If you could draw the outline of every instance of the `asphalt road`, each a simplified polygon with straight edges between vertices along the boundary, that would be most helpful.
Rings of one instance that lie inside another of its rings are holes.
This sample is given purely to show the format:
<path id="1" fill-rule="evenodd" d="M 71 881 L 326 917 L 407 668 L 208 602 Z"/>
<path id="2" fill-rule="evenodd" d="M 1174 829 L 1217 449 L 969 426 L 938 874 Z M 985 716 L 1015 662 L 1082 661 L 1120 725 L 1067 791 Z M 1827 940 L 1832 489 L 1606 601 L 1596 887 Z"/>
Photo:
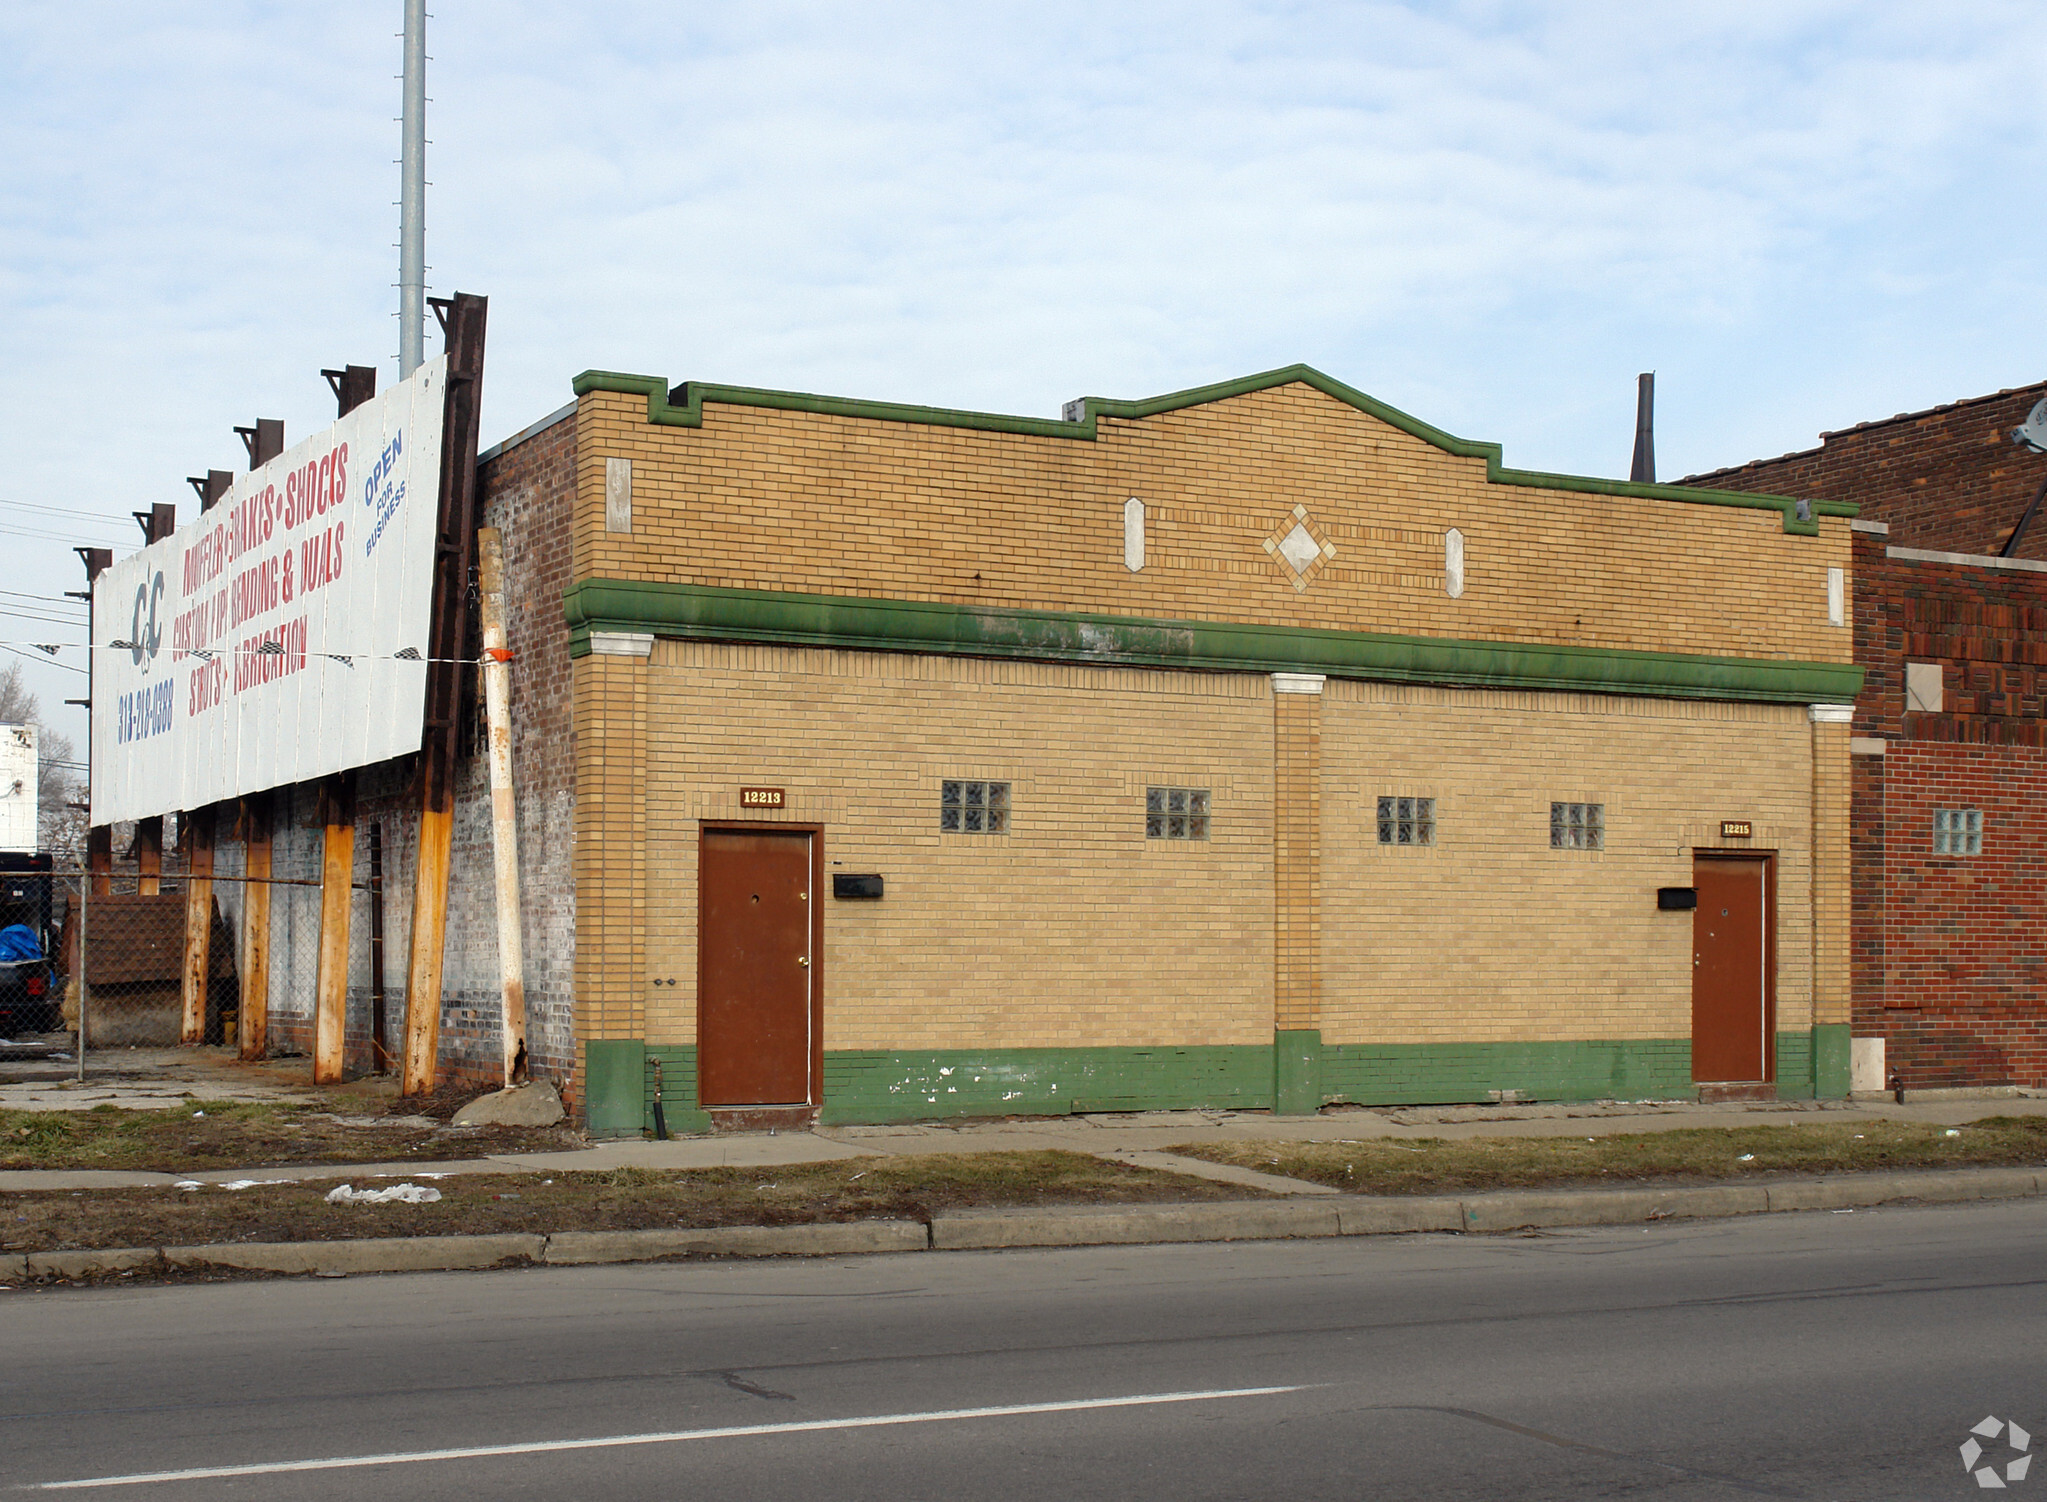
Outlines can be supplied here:
<path id="1" fill-rule="evenodd" d="M 1815 1497 L 1923 1499 L 1982 1495 L 1957 1451 L 1986 1416 L 2047 1432 L 2047 1206 L 2035 1201 L 1501 1237 L 1433 1237 L 654 1266 L 0 1294 L 0 1475 L 43 1496 L 201 1498 L 891 1499 Z M 44 1484 L 195 1470 L 214 1473 L 41 1491 Z M 2002 1433 L 1979 1464 L 2015 1460 Z M 2047 1466 L 2008 1489 L 2047 1492 Z"/>

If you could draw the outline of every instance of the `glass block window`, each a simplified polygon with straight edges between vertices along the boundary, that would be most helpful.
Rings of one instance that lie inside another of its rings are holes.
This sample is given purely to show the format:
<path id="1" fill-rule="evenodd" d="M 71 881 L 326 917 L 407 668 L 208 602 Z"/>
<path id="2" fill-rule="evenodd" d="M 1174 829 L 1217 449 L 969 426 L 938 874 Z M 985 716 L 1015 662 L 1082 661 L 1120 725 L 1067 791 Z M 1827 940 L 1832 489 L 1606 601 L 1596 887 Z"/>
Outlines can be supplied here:
<path id="1" fill-rule="evenodd" d="M 1435 841 L 1435 800 L 1431 798 L 1403 796 L 1382 796 L 1377 799 L 1377 819 L 1378 843 L 1386 845 L 1433 845 Z"/>
<path id="2" fill-rule="evenodd" d="M 1005 834 L 1009 831 L 1010 809 L 1010 783 L 972 780 L 943 780 L 941 786 L 940 828 L 945 832 Z"/>
<path id="3" fill-rule="evenodd" d="M 1146 797 L 1146 835 L 1152 839 L 1182 839 L 1205 840 L 1209 836 L 1210 790 L 1170 787 L 1148 787 Z"/>
<path id="4" fill-rule="evenodd" d="M 1604 822 L 1603 803 L 1553 802 L 1551 806 L 1550 847 L 1556 849 L 1589 850 L 1603 850 Z"/>
<path id="5" fill-rule="evenodd" d="M 1982 816 L 1979 809 L 1936 809 L 1934 815 L 1934 853 L 1938 855 L 1967 856 L 1980 855 L 1982 846 Z"/>

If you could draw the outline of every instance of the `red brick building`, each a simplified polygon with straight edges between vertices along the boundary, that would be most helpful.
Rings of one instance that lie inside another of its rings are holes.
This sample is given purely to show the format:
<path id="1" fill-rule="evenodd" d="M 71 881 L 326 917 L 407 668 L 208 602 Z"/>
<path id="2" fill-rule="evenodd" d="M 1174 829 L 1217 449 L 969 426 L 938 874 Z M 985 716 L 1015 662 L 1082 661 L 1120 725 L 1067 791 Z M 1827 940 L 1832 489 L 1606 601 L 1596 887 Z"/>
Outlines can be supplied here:
<path id="1" fill-rule="evenodd" d="M 1854 723 L 1852 843 L 1855 1089 L 2047 1084 L 2047 627 L 2047 519 L 2035 516 L 2009 558 L 1998 556 L 2047 479 L 2047 460 L 2010 436 L 2047 392 L 2045 382 L 1826 434 L 1817 448 L 1690 478 L 1682 483 L 1858 503 L 1851 603 L 1857 661 L 1867 672 Z"/>

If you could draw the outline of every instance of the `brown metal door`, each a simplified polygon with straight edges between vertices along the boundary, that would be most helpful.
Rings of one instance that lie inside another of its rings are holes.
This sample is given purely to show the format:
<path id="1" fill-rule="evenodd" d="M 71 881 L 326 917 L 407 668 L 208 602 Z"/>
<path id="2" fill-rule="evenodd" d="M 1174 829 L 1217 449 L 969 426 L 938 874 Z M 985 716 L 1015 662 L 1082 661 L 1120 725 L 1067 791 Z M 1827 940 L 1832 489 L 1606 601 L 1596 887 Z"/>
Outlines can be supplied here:
<path id="1" fill-rule="evenodd" d="M 1692 1072 L 1694 1080 L 1716 1082 L 1763 1082 L 1768 1077 L 1769 917 L 1768 860 L 1761 858 L 1695 860 L 1694 962 L 1692 1000 Z"/>
<path id="2" fill-rule="evenodd" d="M 812 1104 L 813 894 L 812 836 L 803 832 L 754 830 L 705 830 L 702 836 L 700 878 L 699 1100 L 705 1106 Z"/>

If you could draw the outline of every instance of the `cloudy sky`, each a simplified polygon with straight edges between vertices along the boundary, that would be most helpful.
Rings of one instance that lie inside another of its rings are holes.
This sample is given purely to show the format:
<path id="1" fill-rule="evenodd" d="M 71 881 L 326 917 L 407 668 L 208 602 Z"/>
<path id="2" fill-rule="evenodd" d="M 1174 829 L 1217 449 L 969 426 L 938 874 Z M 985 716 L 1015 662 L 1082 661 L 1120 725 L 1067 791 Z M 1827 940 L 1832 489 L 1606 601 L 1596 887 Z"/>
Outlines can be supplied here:
<path id="1" fill-rule="evenodd" d="M 744 4 L 437 0 L 431 32 L 428 246 L 432 290 L 491 297 L 483 440 L 491 443 L 562 404 L 574 372 L 594 367 L 1044 416 L 1075 395 L 1141 397 L 1303 360 L 1457 434 L 1503 442 L 1510 464 L 1596 474 L 1626 472 L 1637 371 L 1658 371 L 1658 457 L 1664 478 L 1811 445 L 1822 430 L 2040 378 L 2047 8 L 2012 0 L 1443 3 Z M 21 0 L 0 10 L 0 436 L 0 641 L 77 641 L 73 541 L 134 545 L 133 509 L 194 502 L 183 476 L 243 464 L 232 425 L 281 416 L 294 442 L 333 417 L 321 366 L 376 362 L 393 378 L 400 0 L 339 5 Z M 48 708 L 82 692 L 82 677 L 42 665 L 31 679 Z M 83 743 L 81 715 L 51 716 Z"/>

